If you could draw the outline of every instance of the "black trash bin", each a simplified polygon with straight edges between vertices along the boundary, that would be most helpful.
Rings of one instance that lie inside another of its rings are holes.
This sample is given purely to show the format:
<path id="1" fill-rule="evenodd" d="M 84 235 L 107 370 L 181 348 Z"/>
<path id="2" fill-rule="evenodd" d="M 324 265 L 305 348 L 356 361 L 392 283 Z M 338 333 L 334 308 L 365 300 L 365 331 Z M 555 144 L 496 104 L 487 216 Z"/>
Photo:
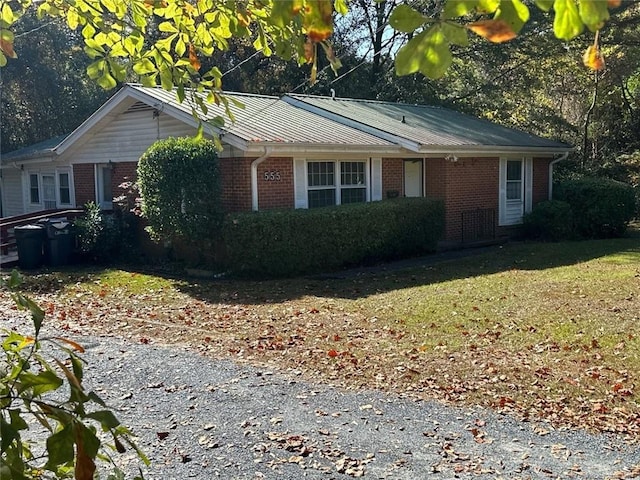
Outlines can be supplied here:
<path id="1" fill-rule="evenodd" d="M 66 221 L 50 220 L 39 221 L 43 225 L 45 230 L 44 253 L 44 258 L 46 263 L 51 266 L 59 266 L 68 264 L 73 248 L 73 238 L 72 227 L 70 223 Z"/>
<path id="2" fill-rule="evenodd" d="M 14 231 L 15 235 L 18 252 L 18 262 L 21 269 L 32 269 L 41 266 L 43 262 L 43 247 L 45 232 L 44 226 L 40 225 L 26 225 L 15 227 Z"/>

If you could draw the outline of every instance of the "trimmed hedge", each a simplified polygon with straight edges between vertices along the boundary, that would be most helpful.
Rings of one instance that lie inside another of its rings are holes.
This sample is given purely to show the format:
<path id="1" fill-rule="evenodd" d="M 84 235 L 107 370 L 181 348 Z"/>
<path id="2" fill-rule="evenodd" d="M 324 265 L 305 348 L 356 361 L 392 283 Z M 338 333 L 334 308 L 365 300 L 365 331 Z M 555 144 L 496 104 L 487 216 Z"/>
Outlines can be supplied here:
<path id="1" fill-rule="evenodd" d="M 597 238 L 616 237 L 624 234 L 629 223 L 635 215 L 636 200 L 634 191 L 630 185 L 613 180 L 601 178 L 585 178 L 560 182 L 554 190 L 554 198 L 568 203 L 573 211 L 575 230 L 578 235 L 587 238 Z"/>
<path id="2" fill-rule="evenodd" d="M 574 228 L 573 211 L 569 203 L 557 200 L 545 201 L 535 205 L 531 212 L 525 215 L 523 225 L 523 230 L 526 237 L 529 238 L 547 241 L 558 241 L 570 239 L 575 237 Z"/>
<path id="3" fill-rule="evenodd" d="M 240 213 L 228 215 L 223 227 L 223 238 L 227 251 L 228 269 L 237 274 L 250 274 L 262 276 L 289 276 L 322 271 L 335 270 L 343 267 L 381 260 L 396 258 L 434 251 L 444 231 L 444 206 L 442 202 L 421 198 L 410 198 L 305 210 L 269 211 L 253 213 Z"/>

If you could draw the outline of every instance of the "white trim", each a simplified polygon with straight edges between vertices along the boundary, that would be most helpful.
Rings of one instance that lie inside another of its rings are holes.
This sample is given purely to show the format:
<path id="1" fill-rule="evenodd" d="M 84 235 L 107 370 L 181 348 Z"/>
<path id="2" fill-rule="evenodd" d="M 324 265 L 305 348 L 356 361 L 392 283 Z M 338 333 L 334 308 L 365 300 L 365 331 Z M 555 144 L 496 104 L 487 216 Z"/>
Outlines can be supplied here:
<path id="1" fill-rule="evenodd" d="M 299 158 L 293 158 L 294 182 L 294 207 L 297 209 L 303 208 L 304 209 L 308 208 L 307 202 L 306 175 L 306 163 L 305 159 Z"/>
<path id="2" fill-rule="evenodd" d="M 505 226 L 518 225 L 522 223 L 522 218 L 525 212 L 530 211 L 532 200 L 532 184 L 533 180 L 532 159 L 520 157 L 505 157 L 500 158 L 499 173 L 499 226 Z M 516 200 L 507 200 L 507 163 L 510 161 L 521 161 L 521 198 Z M 518 215 L 514 215 L 514 210 L 518 210 Z"/>

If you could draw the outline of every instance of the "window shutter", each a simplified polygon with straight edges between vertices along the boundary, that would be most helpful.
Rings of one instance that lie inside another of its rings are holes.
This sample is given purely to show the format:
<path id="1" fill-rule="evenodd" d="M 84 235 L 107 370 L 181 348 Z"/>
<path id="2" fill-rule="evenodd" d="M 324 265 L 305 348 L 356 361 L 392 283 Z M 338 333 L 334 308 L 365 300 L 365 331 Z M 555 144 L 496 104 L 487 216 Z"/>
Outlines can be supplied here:
<path id="1" fill-rule="evenodd" d="M 524 209 L 525 213 L 531 212 L 532 208 L 533 179 L 533 163 L 532 158 L 526 158 L 524 162 L 525 190 L 525 196 Z"/>
<path id="2" fill-rule="evenodd" d="M 371 158 L 371 201 L 377 201 L 382 200 L 382 158 Z"/>
<path id="3" fill-rule="evenodd" d="M 502 225 L 506 224 L 506 174 L 507 160 L 501 157 L 499 167 L 499 225 Z"/>
<path id="4" fill-rule="evenodd" d="M 296 209 L 303 208 L 308 208 L 307 202 L 306 167 L 304 159 L 294 159 L 294 205 Z"/>

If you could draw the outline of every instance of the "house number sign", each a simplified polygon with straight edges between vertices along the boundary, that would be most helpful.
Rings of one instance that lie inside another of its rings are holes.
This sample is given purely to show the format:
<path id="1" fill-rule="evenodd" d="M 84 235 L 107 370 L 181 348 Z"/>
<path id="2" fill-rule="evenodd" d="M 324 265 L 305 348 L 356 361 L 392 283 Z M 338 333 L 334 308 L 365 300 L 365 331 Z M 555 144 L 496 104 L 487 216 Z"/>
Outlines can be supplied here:
<path id="1" fill-rule="evenodd" d="M 282 177 L 280 171 L 276 170 L 272 170 L 274 171 L 265 171 L 264 173 L 264 177 L 263 177 L 265 181 L 281 181 Z"/>

